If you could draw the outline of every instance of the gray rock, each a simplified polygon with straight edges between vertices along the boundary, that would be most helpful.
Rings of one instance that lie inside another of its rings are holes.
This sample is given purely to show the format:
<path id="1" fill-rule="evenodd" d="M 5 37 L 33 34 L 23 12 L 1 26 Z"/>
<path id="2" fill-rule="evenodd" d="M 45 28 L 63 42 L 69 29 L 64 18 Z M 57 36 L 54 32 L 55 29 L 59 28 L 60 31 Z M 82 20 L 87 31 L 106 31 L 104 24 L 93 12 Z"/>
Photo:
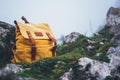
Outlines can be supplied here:
<path id="1" fill-rule="evenodd" d="M 108 12 L 107 15 L 107 26 L 111 26 L 110 33 L 113 34 L 117 34 L 120 30 L 120 8 L 115 8 L 111 7 Z"/>
<path id="2" fill-rule="evenodd" d="M 22 71 L 22 67 L 21 69 L 20 65 L 12 64 L 7 64 L 6 67 L 2 68 L 0 71 L 0 77 L 4 77 L 9 75 L 12 74 Z"/>
<path id="3" fill-rule="evenodd" d="M 65 72 L 68 73 L 70 74 L 65 74 L 63 75 L 61 80 L 75 80 L 73 79 L 69 79 L 69 75 L 70 76 L 77 78 L 80 78 L 82 80 L 90 80 L 94 78 L 94 80 L 104 80 L 109 76 L 117 80 L 118 80 L 120 79 L 120 46 L 116 46 L 118 47 L 110 47 L 107 53 L 107 55 L 110 60 L 110 61 L 109 63 L 97 61 L 97 60 L 90 59 L 86 57 L 81 58 L 79 59 L 77 64 L 78 66 L 75 71 L 74 68 L 70 71 L 69 72 Z M 116 78 L 117 76 L 117 79 Z"/>
<path id="4" fill-rule="evenodd" d="M 7 49 L 11 49 L 11 48 L 15 41 L 15 27 L 7 23 L 3 22 L 0 21 L 0 47 L 1 51 L 0 52 L 7 52 L 5 54 L 10 52 L 7 51 L 11 51 Z M 5 51 L 3 48 L 7 47 Z M 0 56 L 2 55 L 1 53 Z"/>
<path id="5" fill-rule="evenodd" d="M 10 32 L 11 32 L 12 29 L 13 31 L 14 26 L 11 25 L 7 23 L 3 22 L 0 21 L 0 36 L 1 38 L 5 38 L 7 35 L 8 34 L 10 33 L 11 34 Z"/>
<path id="6" fill-rule="evenodd" d="M 88 57 L 82 57 L 84 58 L 80 58 L 78 61 L 78 67 L 75 69 L 77 69 L 76 72 L 73 68 L 73 74 L 70 76 L 73 76 L 75 78 L 83 80 L 91 80 L 92 78 L 96 78 L 93 80 L 104 80 L 105 77 L 109 75 L 110 75 L 110 69 L 109 71 L 110 68 L 108 63 L 102 62 L 101 62 L 87 58 Z M 64 78 L 60 80 L 73 80 L 75 79 L 70 79 L 63 75 L 64 77 Z M 86 68 L 88 64 L 89 65 L 90 63 L 89 69 L 88 67 L 88 71 Z M 63 79 L 66 78 L 68 79 Z M 69 71 L 68 73 L 70 73 Z M 71 75 L 67 75 L 69 76 Z"/>
<path id="7" fill-rule="evenodd" d="M 107 15 L 107 23 L 108 21 L 107 25 L 114 26 L 119 25 L 120 23 L 120 8 L 116 8 L 112 7 L 108 10 Z"/>
<path id="8" fill-rule="evenodd" d="M 110 47 L 107 53 L 108 57 L 109 57 L 110 61 L 109 65 L 114 68 L 117 68 L 115 67 L 120 66 L 120 46 L 116 46 L 118 47 Z"/>
<path id="9" fill-rule="evenodd" d="M 74 42 L 80 35 L 80 33 L 76 32 L 72 32 L 72 33 L 66 36 L 65 37 L 65 41 L 66 43 L 70 42 Z"/>
<path id="10" fill-rule="evenodd" d="M 120 32 L 118 32 L 113 38 L 112 40 L 115 45 L 120 45 Z"/>
<path id="11" fill-rule="evenodd" d="M 15 38 L 15 27 L 7 23 L 0 21 L 0 61 L 3 61 L 1 62 L 0 63 L 2 63 L 2 65 L 0 65 L 0 67 L 6 65 L 8 61 L 9 62 L 10 62 L 10 58 L 12 58 L 12 49 L 11 51 L 13 44 L 14 46 Z"/>
<path id="12" fill-rule="evenodd" d="M 71 68 L 69 71 L 69 72 L 64 73 L 60 78 L 60 80 L 72 80 L 73 76 L 73 72 Z"/>
<path id="13" fill-rule="evenodd" d="M 94 56 L 99 56 L 104 53 L 98 53 Z"/>
<path id="14" fill-rule="evenodd" d="M 7 79 L 14 80 L 39 80 L 34 78 L 28 77 L 23 77 L 14 75 L 19 72 L 22 72 L 26 70 L 30 70 L 28 69 L 23 69 L 22 70 L 21 65 L 13 64 L 7 64 L 5 67 L 0 70 L 0 79 L 7 80 L 5 79 L 9 80 Z"/>
<path id="15" fill-rule="evenodd" d="M 107 15 L 107 25 L 110 26 L 111 26 L 110 31 L 111 34 L 115 34 L 114 35 L 113 39 L 112 39 L 115 45 L 120 45 L 120 8 L 115 8 L 111 7 L 108 12 Z"/>
<path id="16" fill-rule="evenodd" d="M 89 44 L 93 44 L 96 43 L 96 42 L 89 39 L 87 39 L 87 41 Z"/>
<path id="17" fill-rule="evenodd" d="M 13 80 L 39 80 L 37 79 L 32 78 L 28 77 L 25 77 L 15 76 Z"/>
<path id="18" fill-rule="evenodd" d="M 79 68 L 79 71 L 84 70 L 86 70 L 84 71 L 88 73 L 85 74 L 88 75 L 86 74 L 91 75 L 89 77 L 85 77 L 86 79 L 85 80 L 93 79 L 91 78 L 93 77 L 97 80 L 104 80 L 102 79 L 107 78 L 105 77 L 110 75 L 110 68 L 109 64 L 105 62 L 101 62 L 87 58 L 88 57 L 82 57 L 84 58 L 80 58 L 78 64 L 78 65 L 83 66 Z M 89 63 L 90 65 L 89 70 L 87 71 L 86 68 Z"/>

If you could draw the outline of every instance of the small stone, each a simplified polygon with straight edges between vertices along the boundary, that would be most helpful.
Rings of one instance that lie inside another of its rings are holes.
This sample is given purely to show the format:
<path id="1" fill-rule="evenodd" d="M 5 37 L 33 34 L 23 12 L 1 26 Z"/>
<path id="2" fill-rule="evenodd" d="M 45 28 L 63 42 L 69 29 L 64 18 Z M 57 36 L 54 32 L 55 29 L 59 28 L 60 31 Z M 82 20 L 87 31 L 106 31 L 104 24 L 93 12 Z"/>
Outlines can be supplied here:
<path id="1" fill-rule="evenodd" d="M 97 53 L 96 56 L 99 56 L 104 53 Z"/>
<path id="2" fill-rule="evenodd" d="M 95 47 L 91 45 L 90 45 L 86 47 L 88 48 L 86 49 L 91 50 L 95 48 Z"/>
<path id="3" fill-rule="evenodd" d="M 102 45 L 105 43 L 101 42 L 98 44 Z"/>
<path id="4" fill-rule="evenodd" d="M 9 75 L 10 74 L 20 72 L 23 70 L 20 66 L 21 65 L 11 64 L 7 64 L 5 68 L 4 66 L 4 68 L 0 70 L 0 77 Z"/>
<path id="5" fill-rule="evenodd" d="M 88 39 L 87 38 L 87 42 L 90 44 L 94 44 L 96 42 Z"/>

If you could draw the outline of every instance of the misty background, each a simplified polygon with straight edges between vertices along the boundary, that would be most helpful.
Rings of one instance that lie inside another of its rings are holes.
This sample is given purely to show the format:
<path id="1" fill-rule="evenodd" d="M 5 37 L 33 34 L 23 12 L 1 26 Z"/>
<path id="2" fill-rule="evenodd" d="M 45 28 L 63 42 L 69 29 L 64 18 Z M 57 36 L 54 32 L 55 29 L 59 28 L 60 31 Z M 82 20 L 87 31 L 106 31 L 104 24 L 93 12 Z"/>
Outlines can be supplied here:
<path id="1" fill-rule="evenodd" d="M 63 35 L 66 35 L 72 32 L 78 32 L 85 35 L 90 36 L 95 32 L 102 27 L 103 27 L 106 22 L 106 14 L 108 10 L 111 6 L 116 7 L 118 7 L 120 3 L 120 0 L 0 0 L 0 21 L 3 21 L 14 25 L 13 21 L 16 20 L 22 21 L 20 20 L 21 16 L 25 16 L 28 20 L 29 21 L 35 23 L 47 23 L 50 25 L 53 32 L 58 39 Z"/>

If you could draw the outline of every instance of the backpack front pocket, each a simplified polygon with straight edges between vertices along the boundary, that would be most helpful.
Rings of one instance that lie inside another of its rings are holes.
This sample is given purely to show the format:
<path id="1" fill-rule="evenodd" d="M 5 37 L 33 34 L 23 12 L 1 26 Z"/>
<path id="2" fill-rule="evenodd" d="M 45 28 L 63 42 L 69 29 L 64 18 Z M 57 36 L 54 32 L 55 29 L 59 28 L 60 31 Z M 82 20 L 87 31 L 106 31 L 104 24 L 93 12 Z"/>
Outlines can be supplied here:
<path id="1" fill-rule="evenodd" d="M 52 57 L 51 47 L 50 46 L 48 47 L 37 47 L 36 59 L 48 57 Z"/>
<path id="2" fill-rule="evenodd" d="M 51 46 L 37 46 L 36 49 L 35 60 L 38 60 L 42 58 L 48 57 L 52 57 L 52 55 Z M 32 58 L 31 51 L 31 47 L 27 47 L 26 49 L 25 47 L 25 61 L 30 62 L 31 62 L 31 56 Z"/>

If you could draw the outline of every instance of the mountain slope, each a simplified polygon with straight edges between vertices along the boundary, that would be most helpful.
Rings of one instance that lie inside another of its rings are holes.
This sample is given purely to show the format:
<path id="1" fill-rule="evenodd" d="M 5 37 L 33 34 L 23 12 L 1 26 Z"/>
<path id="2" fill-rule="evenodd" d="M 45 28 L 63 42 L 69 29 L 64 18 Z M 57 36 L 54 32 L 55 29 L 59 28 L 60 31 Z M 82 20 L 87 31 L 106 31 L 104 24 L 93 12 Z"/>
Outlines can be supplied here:
<path id="1" fill-rule="evenodd" d="M 109 60 L 107 56 L 106 57 L 106 53 L 109 47 L 112 46 L 112 42 L 110 41 L 112 37 L 113 36 L 109 34 L 109 30 L 110 28 L 106 26 L 106 27 L 99 32 L 98 33 L 99 35 L 92 37 L 87 37 L 83 35 L 80 35 L 78 39 L 75 41 L 71 43 L 67 43 L 60 45 L 58 45 L 57 51 L 57 55 L 59 55 L 59 56 L 52 58 L 47 58 L 39 60 L 39 61 L 32 64 L 20 63 L 22 65 L 23 69 L 29 68 L 29 70 L 24 70 L 26 71 L 22 72 L 16 74 L 17 76 L 30 77 L 36 78 L 42 80 L 59 80 L 60 76 L 64 73 L 68 71 L 69 71 L 70 68 L 74 68 L 75 67 L 77 62 L 79 58 L 85 56 L 90 58 L 99 60 L 100 61 L 104 61 L 109 62 Z M 93 48 L 91 47 L 88 46 L 93 46 Z M 96 56 L 97 55 L 99 56 Z"/>
<path id="2" fill-rule="evenodd" d="M 120 56 L 119 52 L 120 46 L 120 41 L 119 37 L 120 33 L 119 28 L 120 28 L 119 21 L 119 17 L 120 11 L 116 11 L 120 9 L 112 8 L 109 9 L 107 16 L 107 24 L 105 25 L 103 29 L 96 33 L 91 37 L 87 37 L 83 35 L 80 34 L 78 38 L 77 39 L 72 41 L 72 39 L 64 39 L 67 40 L 71 40 L 71 41 L 68 41 L 62 44 L 59 44 L 57 48 L 57 56 L 52 58 L 48 58 L 40 59 L 40 60 L 36 62 L 31 64 L 29 63 L 18 63 L 13 65 L 15 66 L 21 65 L 20 68 L 18 67 L 20 70 L 11 71 L 13 70 L 13 69 L 9 71 L 9 75 L 3 76 L 0 75 L 0 79 L 3 79 L 16 80 L 16 77 L 18 79 L 17 80 L 24 80 L 23 78 L 27 78 L 26 80 L 29 80 L 29 78 L 32 78 L 30 79 L 31 80 L 34 78 L 38 80 L 120 80 L 120 70 L 119 72 L 120 66 Z M 6 67 L 1 69 L 0 72 L 1 73 L 5 72 L 6 68 L 8 69 L 8 66 L 6 66 Z M 21 77 L 21 79 L 19 79 L 17 77 Z M 69 36 L 74 36 L 72 35 L 74 34 L 70 35 Z M 3 54 L 2 57 L 5 57 Z M 5 41 L 0 40 L 3 42 Z"/>

